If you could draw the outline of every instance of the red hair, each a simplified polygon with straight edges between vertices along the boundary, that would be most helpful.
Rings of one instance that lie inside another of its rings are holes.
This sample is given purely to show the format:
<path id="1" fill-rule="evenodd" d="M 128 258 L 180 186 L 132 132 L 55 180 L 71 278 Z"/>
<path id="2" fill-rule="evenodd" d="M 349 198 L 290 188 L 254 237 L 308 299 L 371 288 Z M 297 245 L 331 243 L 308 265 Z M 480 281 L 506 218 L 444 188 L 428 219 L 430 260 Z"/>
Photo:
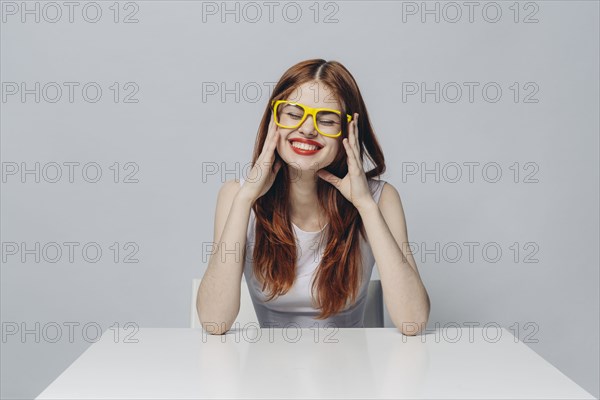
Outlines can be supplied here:
<path id="1" fill-rule="evenodd" d="M 362 281 L 363 269 L 359 243 L 360 236 L 365 237 L 364 225 L 356 208 L 330 183 L 318 178 L 317 189 L 319 204 L 325 211 L 329 220 L 326 239 L 327 244 L 311 288 L 313 295 L 316 289 L 317 297 L 313 297 L 313 305 L 322 311 L 316 319 L 325 319 L 343 310 L 346 306 L 355 302 Z M 289 183 L 292 177 L 288 166 L 275 150 L 275 161 L 280 160 L 282 166 L 269 191 L 255 201 L 252 207 L 256 217 L 255 240 L 253 255 L 253 270 L 255 277 L 263 284 L 262 291 L 268 290 L 267 301 L 286 293 L 293 285 L 296 275 L 297 245 L 289 213 Z M 384 156 L 370 123 L 366 107 L 357 84 L 350 72 L 340 62 L 311 59 L 295 64 L 284 73 L 275 87 L 265 109 L 259 128 L 253 154 L 252 165 L 256 163 L 264 144 L 272 111 L 270 107 L 272 100 L 285 99 L 301 85 L 307 82 L 320 81 L 332 90 L 342 107 L 342 115 L 359 113 L 358 124 L 361 160 L 367 157 L 375 167 L 366 172 L 367 179 L 381 175 L 385 170 Z M 341 140 L 349 135 L 347 124 L 342 124 L 342 135 L 337 138 L 340 142 L 339 150 L 334 161 L 324 169 L 341 178 L 347 174 L 346 154 Z"/>

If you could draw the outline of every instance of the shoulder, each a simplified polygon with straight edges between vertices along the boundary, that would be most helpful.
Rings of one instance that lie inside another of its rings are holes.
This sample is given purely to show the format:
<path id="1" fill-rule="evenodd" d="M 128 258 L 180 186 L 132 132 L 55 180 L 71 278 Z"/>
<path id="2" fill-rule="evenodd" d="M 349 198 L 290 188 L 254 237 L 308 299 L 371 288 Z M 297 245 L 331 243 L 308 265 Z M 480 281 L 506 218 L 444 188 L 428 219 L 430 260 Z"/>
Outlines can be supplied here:
<path id="1" fill-rule="evenodd" d="M 390 191 L 397 193 L 396 189 L 388 182 L 382 179 L 369 179 L 368 183 L 372 194 L 375 201 L 380 204 L 382 197 L 390 197 Z"/>
<path id="2" fill-rule="evenodd" d="M 406 219 L 400 195 L 395 186 L 388 182 L 385 182 L 382 186 L 382 192 L 378 202 L 378 206 L 385 220 L 396 238 L 402 238 L 407 236 L 406 231 Z"/>
<path id="3" fill-rule="evenodd" d="M 378 203 L 380 207 L 402 209 L 402 204 L 399 192 L 394 185 L 389 182 L 382 180 L 380 184 L 379 190 L 381 191 L 379 198 Z"/>

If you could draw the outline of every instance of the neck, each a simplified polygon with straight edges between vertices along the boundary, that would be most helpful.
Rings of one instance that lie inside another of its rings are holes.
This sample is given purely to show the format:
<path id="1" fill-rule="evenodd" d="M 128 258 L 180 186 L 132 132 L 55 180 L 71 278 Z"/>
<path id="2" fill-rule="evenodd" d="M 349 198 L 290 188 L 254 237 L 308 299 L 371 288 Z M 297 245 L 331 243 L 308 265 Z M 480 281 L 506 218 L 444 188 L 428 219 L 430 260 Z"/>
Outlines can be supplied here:
<path id="1" fill-rule="evenodd" d="M 324 224 L 324 213 L 321 212 L 317 194 L 317 179 L 321 179 L 315 174 L 313 170 L 303 170 L 302 173 L 292 173 L 292 177 L 290 181 L 290 215 L 293 221 L 313 221 L 317 220 Z"/>

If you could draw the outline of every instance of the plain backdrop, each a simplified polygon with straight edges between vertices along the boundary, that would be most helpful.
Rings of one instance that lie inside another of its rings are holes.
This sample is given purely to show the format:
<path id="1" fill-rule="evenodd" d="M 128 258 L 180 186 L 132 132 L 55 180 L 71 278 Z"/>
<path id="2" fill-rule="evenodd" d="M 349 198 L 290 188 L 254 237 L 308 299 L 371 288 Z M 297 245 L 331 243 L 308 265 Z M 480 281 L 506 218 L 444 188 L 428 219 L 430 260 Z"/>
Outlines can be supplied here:
<path id="1" fill-rule="evenodd" d="M 478 2 L 469 21 L 469 9 L 461 3 L 362 1 L 276 3 L 271 19 L 265 3 L 226 3 L 233 14 L 222 13 L 222 2 L 150 1 L 119 3 L 117 15 L 112 1 L 77 5 L 70 23 L 67 6 L 39 8 L 40 21 L 20 9 L 22 3 L 35 10 L 35 2 L 2 2 L 1 53 L 1 152 L 3 173 L 1 203 L 2 397 L 25 398 L 35 397 L 91 344 L 98 326 L 104 331 L 131 321 L 141 327 L 189 327 L 191 280 L 203 275 L 212 238 L 216 195 L 224 180 L 239 178 L 250 160 L 258 126 L 272 86 L 288 67 L 309 57 L 340 61 L 351 71 L 361 88 L 374 129 L 386 155 L 387 171 L 382 177 L 400 192 L 416 261 L 433 304 L 428 329 L 450 323 L 496 324 L 509 329 L 536 352 L 598 398 L 599 233 L 598 6 L 597 1 Z M 440 10 L 439 18 L 423 12 L 422 5 Z M 68 179 L 69 165 L 73 166 L 73 183 Z M 56 180 L 57 164 L 63 174 Z M 68 248 L 75 249 L 71 263 Z M 95 102 L 98 87 L 103 95 Z"/>

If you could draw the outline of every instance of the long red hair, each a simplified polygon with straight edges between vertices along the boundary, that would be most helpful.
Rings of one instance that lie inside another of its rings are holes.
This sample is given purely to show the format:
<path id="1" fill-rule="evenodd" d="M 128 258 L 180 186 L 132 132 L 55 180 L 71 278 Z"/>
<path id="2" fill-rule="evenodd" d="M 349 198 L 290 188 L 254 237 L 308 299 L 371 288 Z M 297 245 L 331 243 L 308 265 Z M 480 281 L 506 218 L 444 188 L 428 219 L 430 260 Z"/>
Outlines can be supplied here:
<path id="1" fill-rule="evenodd" d="M 313 295 L 313 306 L 322 311 L 316 319 L 325 319 L 343 310 L 346 306 L 355 302 L 362 281 L 363 271 L 359 234 L 365 237 L 364 225 L 356 208 L 330 183 L 318 178 L 317 189 L 319 204 L 326 212 L 328 223 L 326 246 L 311 288 Z M 267 293 L 268 301 L 287 292 L 293 285 L 296 275 L 297 245 L 289 213 L 289 183 L 292 177 L 289 167 L 275 151 L 275 161 L 280 160 L 282 166 L 269 191 L 255 202 L 252 207 L 256 217 L 256 227 L 253 254 L 253 270 L 255 277 L 263 284 L 262 291 Z M 266 138 L 272 110 L 270 106 L 273 100 L 285 99 L 305 82 L 319 81 L 332 89 L 342 107 L 342 115 L 359 113 L 358 123 L 361 161 L 367 156 L 374 167 L 366 173 L 367 179 L 380 175 L 386 170 L 383 153 L 372 129 L 366 107 L 357 84 L 350 72 L 340 62 L 312 59 L 298 63 L 287 70 L 278 81 L 266 106 L 259 128 L 253 154 L 252 165 L 256 163 Z M 324 169 L 343 179 L 348 172 L 345 151 L 341 141 L 348 136 L 347 124 L 343 123 L 338 154 L 332 163 Z"/>

